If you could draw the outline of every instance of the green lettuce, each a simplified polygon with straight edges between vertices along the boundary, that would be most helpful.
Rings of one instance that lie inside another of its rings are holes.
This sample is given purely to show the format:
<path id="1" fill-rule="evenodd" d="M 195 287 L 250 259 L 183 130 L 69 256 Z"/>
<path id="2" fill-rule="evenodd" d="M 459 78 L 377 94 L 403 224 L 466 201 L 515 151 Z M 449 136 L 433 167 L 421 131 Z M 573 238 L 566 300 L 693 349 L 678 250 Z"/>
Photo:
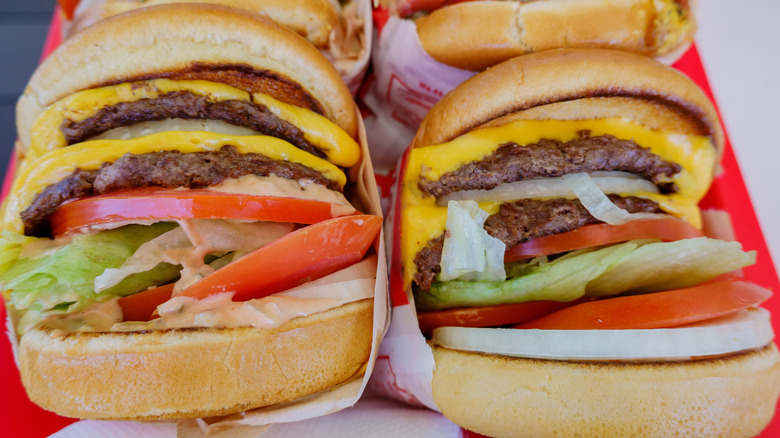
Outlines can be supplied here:
<path id="1" fill-rule="evenodd" d="M 587 283 L 611 268 L 638 246 L 630 242 L 590 251 L 582 251 L 548 262 L 539 263 L 535 261 L 530 263 L 513 267 L 510 273 L 516 275 L 504 281 L 464 281 L 434 282 L 429 292 L 415 291 L 415 302 L 420 309 L 430 310 L 457 307 L 466 307 L 512 303 L 541 300 L 568 301 L 583 297 Z"/>
<path id="2" fill-rule="evenodd" d="M 643 245 L 628 255 L 615 267 L 588 284 L 587 296 L 609 296 L 629 291 L 634 293 L 651 292 L 689 287 L 693 286 L 722 274 L 730 272 L 755 263 L 756 251 L 744 252 L 740 243 L 701 237 L 671 242 L 657 242 Z"/>
<path id="3" fill-rule="evenodd" d="M 177 226 L 175 223 L 160 223 L 152 225 L 132 225 L 97 233 L 74 236 L 68 243 L 9 262 L 1 266 L 0 287 L 7 295 L 8 304 L 18 310 L 27 312 L 24 323 L 30 324 L 51 313 L 60 313 L 78 311 L 96 302 L 100 302 L 118 296 L 128 295 L 152 286 L 175 279 L 178 275 L 178 268 L 172 265 L 160 265 L 149 271 L 132 275 L 116 285 L 99 293 L 94 293 L 94 279 L 106 269 L 118 267 L 144 243 Z M 19 242 L 35 245 L 31 238 L 5 233 L 0 241 L 0 259 L 23 256 Z"/>
<path id="4" fill-rule="evenodd" d="M 592 250 L 576 251 L 551 261 L 543 258 L 510 267 L 508 271 L 509 278 L 505 281 L 435 281 L 429 292 L 415 290 L 415 302 L 420 309 L 429 310 L 515 303 L 540 300 L 569 301 L 586 296 L 606 296 L 629 292 L 648 292 L 690 287 L 720 275 L 753 264 L 755 260 L 755 252 L 744 252 L 739 243 L 706 238 L 694 238 L 674 242 L 634 241 Z"/>

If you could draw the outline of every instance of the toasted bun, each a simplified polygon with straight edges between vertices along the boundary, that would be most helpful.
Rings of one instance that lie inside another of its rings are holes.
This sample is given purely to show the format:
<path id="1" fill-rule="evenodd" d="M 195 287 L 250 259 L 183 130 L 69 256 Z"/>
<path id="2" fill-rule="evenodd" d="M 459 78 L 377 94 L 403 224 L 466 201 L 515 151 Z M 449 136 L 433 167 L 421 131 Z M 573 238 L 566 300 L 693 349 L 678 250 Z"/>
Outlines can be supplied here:
<path id="1" fill-rule="evenodd" d="M 17 128 L 23 147 L 29 146 L 29 133 L 35 119 L 49 105 L 77 91 L 103 85 L 156 77 L 203 79 L 228 82 L 252 92 L 263 91 L 283 101 L 309 107 L 320 112 L 340 126 L 353 138 L 357 138 L 357 119 L 351 94 L 333 65 L 315 48 L 301 37 L 264 16 L 225 7 L 202 4 L 173 4 L 138 9 L 106 19 L 69 39 L 45 60 L 33 75 L 17 106 Z"/>
<path id="2" fill-rule="evenodd" d="M 642 436 L 647 437 L 694 436 L 755 437 L 771 420 L 780 389 L 780 357 L 774 343 L 760 350 L 713 360 L 644 364 L 590 363 L 520 359 L 463 352 L 434 347 L 435 368 L 432 383 L 433 397 L 445 416 L 462 427 L 486 435 L 498 437 L 520 436 L 531 437 L 551 436 L 562 437 L 615 437 Z"/>
<path id="3" fill-rule="evenodd" d="M 661 58 L 671 62 L 690 46 L 696 29 L 696 23 L 688 1 L 621 0 L 617 1 L 593 0 L 542 0 L 530 2 L 509 1 L 505 2 L 480 1 L 455 4 L 439 9 L 417 21 L 417 30 L 422 46 L 435 60 L 458 68 L 479 71 L 518 55 L 550 49 L 583 47 L 619 49 L 647 56 Z"/>
<path id="4" fill-rule="evenodd" d="M 514 58 L 471 78 L 449 93 L 432 108 L 423 121 L 412 143 L 412 147 L 421 147 L 445 142 L 482 125 L 499 123 L 515 118 L 540 119 L 590 119 L 620 116 L 655 129 L 679 129 L 681 133 L 710 136 L 716 149 L 722 151 L 723 135 L 714 106 L 701 89 L 682 73 L 661 63 L 642 56 L 614 50 L 594 49 L 561 49 L 535 53 Z"/>
<path id="5" fill-rule="evenodd" d="M 173 3 L 204 3 L 220 5 L 242 9 L 267 15 L 275 21 L 288 27 L 308 40 L 317 47 L 326 47 L 329 42 L 330 32 L 340 25 L 340 13 L 338 4 L 327 0 L 137 0 L 129 1 L 105 0 L 83 10 L 78 10 L 69 31 L 71 35 L 96 22 L 114 15 L 138 8 Z"/>
<path id="6" fill-rule="evenodd" d="M 235 328 L 231 329 L 191 329 L 130 333 L 91 333 L 69 334 L 61 337 L 40 329 L 31 330 L 23 335 L 20 342 L 19 361 L 23 384 L 33 402 L 60 415 L 89 419 L 172 419 L 223 415 L 292 400 L 339 384 L 362 372 L 371 350 L 373 301 L 367 298 L 329 311 L 293 320 L 276 329 Z"/>

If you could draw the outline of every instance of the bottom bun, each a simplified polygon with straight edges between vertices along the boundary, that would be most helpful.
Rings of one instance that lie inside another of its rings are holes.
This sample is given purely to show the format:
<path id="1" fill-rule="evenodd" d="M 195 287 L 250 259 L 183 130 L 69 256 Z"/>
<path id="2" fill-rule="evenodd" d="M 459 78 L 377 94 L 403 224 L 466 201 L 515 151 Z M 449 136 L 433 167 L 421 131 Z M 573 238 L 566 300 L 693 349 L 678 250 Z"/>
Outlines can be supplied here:
<path id="1" fill-rule="evenodd" d="M 447 418 L 462 427 L 481 434 L 497 437 L 667 437 L 671 436 L 722 437 L 751 437 L 757 435 L 771 420 L 780 391 L 780 356 L 775 345 L 771 344 L 763 349 L 716 359 L 681 362 L 639 364 L 621 363 L 594 363 L 523 359 L 457 351 L 433 346 L 435 366 L 432 383 L 434 400 Z"/>
<path id="2" fill-rule="evenodd" d="M 372 339 L 373 299 L 365 299 L 325 312 L 293 320 L 276 329 L 236 328 L 228 329 L 181 329 L 147 332 L 117 333 L 77 333 L 59 336 L 43 330 L 30 330 L 20 340 L 19 363 L 23 383 L 31 400 L 42 407 L 64 416 L 93 419 L 126 419 L 130 420 L 171 419 L 224 415 L 292 400 L 345 382 L 363 371 L 370 354 Z"/>

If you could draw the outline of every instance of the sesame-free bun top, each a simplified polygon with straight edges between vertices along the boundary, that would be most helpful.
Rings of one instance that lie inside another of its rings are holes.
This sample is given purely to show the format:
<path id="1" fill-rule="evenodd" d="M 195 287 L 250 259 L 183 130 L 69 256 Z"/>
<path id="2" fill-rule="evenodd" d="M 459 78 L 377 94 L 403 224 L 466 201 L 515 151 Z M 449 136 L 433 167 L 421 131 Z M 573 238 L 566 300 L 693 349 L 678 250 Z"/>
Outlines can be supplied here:
<path id="1" fill-rule="evenodd" d="M 114 16 L 89 27 L 66 41 L 47 58 L 34 73 L 17 106 L 17 127 L 23 150 L 29 145 L 30 130 L 37 116 L 49 105 L 77 91 L 110 84 L 160 77 L 223 81 L 251 92 L 263 91 L 282 101 L 309 107 L 321 113 L 340 126 L 353 137 L 357 139 L 358 121 L 351 94 L 333 65 L 315 48 L 299 35 L 259 14 L 209 4 L 171 4 L 138 9 Z"/>
<path id="2" fill-rule="evenodd" d="M 524 55 L 508 60 L 473 77 L 450 92 L 431 109 L 423 121 L 412 143 L 413 148 L 443 143 L 480 126 L 500 124 L 515 119 L 543 119 L 576 120 L 612 117 L 623 117 L 654 129 L 669 129 L 685 134 L 709 136 L 717 150 L 722 151 L 723 133 L 713 104 L 701 89 L 682 73 L 653 59 L 625 52 L 605 49 L 559 49 Z"/>
<path id="3" fill-rule="evenodd" d="M 68 32 L 72 35 L 84 28 L 98 21 L 123 12 L 142 7 L 174 3 L 205 3 L 222 5 L 265 14 L 281 24 L 285 25 L 304 37 L 317 47 L 325 47 L 329 44 L 330 33 L 334 28 L 340 26 L 340 8 L 337 2 L 330 0 L 105 0 L 100 2 L 80 3 L 71 26 Z M 81 9 L 82 4 L 87 7 Z"/>

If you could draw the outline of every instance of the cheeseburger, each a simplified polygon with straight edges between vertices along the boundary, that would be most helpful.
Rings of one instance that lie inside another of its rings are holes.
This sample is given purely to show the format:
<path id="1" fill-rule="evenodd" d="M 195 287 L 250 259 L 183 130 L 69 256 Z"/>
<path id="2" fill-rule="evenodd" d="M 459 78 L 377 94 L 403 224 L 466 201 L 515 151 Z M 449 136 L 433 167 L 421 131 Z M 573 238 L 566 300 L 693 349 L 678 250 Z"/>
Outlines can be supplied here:
<path id="1" fill-rule="evenodd" d="M 692 42 L 696 27 L 692 1 L 684 0 L 539 0 L 531 1 L 387 0 L 382 2 L 389 10 L 399 16 L 414 19 L 422 48 L 438 61 L 465 70 L 479 71 L 515 56 L 538 51 L 559 48 L 606 48 L 623 50 L 672 62 L 684 53 Z"/>
<path id="2" fill-rule="evenodd" d="M 344 77 L 352 74 L 353 67 L 364 55 L 368 48 L 364 28 L 364 20 L 358 6 L 359 0 L 339 2 L 335 0 L 148 0 L 77 0 L 75 1 L 59 1 L 70 21 L 66 36 L 70 36 L 96 22 L 117 14 L 144 7 L 176 3 L 199 3 L 220 5 L 262 14 L 289 28 L 305 38 L 331 60 Z"/>
<path id="3" fill-rule="evenodd" d="M 693 82 L 669 66 L 639 55 L 602 49 L 564 49 L 519 56 L 473 77 L 444 97 L 426 116 L 406 155 L 400 199 L 400 260 L 404 287 L 413 294 L 422 331 L 428 335 L 435 362 L 432 381 L 433 399 L 446 417 L 463 427 L 489 436 L 755 436 L 771 420 L 780 390 L 780 361 L 767 311 L 756 307 L 772 293 L 737 277 L 733 272 L 754 262 L 755 254 L 741 250 L 741 244 L 704 237 L 698 204 L 711 183 L 723 145 L 723 135 L 713 104 Z"/>
<path id="4" fill-rule="evenodd" d="M 361 377 L 372 352 L 375 272 L 382 259 L 374 248 L 382 223 L 378 213 L 364 141 L 359 140 L 360 119 L 346 86 L 333 66 L 305 39 L 262 16 L 213 5 L 164 5 L 132 11 L 103 20 L 68 40 L 37 68 L 17 106 L 19 168 L 3 207 L 0 283 L 18 344 L 18 362 L 24 386 L 33 402 L 64 416 L 98 419 L 170 419 L 222 415 L 294 400 Z"/>

